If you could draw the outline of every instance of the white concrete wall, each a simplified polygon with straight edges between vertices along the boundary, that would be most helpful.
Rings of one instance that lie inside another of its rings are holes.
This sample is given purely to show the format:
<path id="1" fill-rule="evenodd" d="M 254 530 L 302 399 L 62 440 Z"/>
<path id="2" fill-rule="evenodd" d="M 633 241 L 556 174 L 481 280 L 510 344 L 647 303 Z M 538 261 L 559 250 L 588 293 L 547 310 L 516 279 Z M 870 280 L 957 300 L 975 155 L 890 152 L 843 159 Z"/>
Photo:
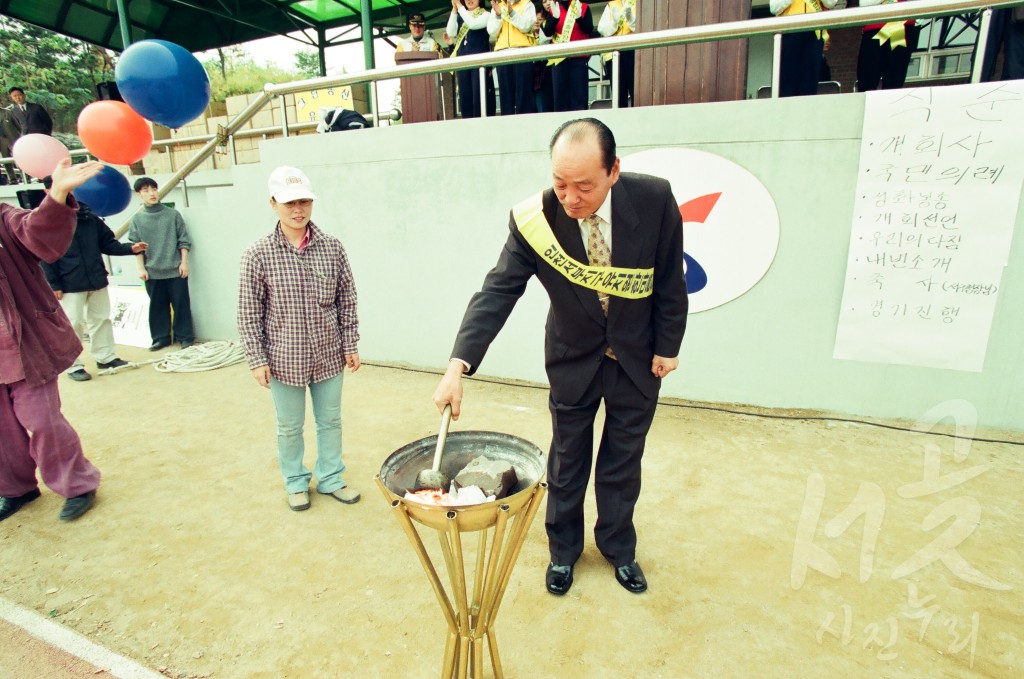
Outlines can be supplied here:
<path id="1" fill-rule="evenodd" d="M 753 405 L 818 409 L 856 415 L 915 418 L 944 399 L 964 398 L 976 405 L 982 425 L 1024 430 L 1024 320 L 1017 301 L 1024 296 L 1024 239 L 1016 238 L 1004 276 L 983 373 L 974 373 L 834 360 L 832 353 L 846 264 L 864 101 L 862 94 L 827 97 L 752 101 L 598 112 L 616 133 L 621 155 L 662 146 L 679 146 L 713 152 L 745 167 L 769 189 L 778 207 L 782 230 L 777 257 L 763 280 L 745 295 L 725 305 L 693 316 L 682 347 L 682 368 L 664 382 L 663 396 Z M 343 240 L 352 261 L 359 293 L 362 338 L 360 352 L 364 359 L 443 369 L 467 301 L 496 259 L 506 237 L 509 206 L 549 184 L 548 139 L 565 114 L 542 115 L 411 125 L 263 142 L 261 164 L 197 175 L 189 180 L 189 207 L 182 209 L 194 240 L 192 291 L 197 334 L 204 339 L 237 337 L 234 321 L 238 262 L 243 247 L 275 225 L 266 191 L 266 175 L 279 164 L 298 165 L 308 173 L 318 194 L 313 220 Z M 532 284 L 482 365 L 481 374 L 544 382 L 542 347 L 546 298 L 539 286 Z M 794 181 L 794 172 L 813 176 L 816 197 L 808 202 L 804 183 Z M 167 197 L 183 207 L 180 190 Z M 1017 228 L 1024 222 L 1018 207 Z"/>

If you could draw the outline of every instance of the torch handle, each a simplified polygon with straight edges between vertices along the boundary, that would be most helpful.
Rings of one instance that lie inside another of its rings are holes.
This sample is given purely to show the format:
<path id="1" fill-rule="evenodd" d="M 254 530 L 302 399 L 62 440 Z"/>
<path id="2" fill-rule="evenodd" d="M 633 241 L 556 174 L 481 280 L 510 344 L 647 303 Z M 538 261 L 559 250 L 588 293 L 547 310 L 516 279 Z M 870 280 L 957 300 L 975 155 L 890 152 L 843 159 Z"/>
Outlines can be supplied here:
<path id="1" fill-rule="evenodd" d="M 447 436 L 452 414 L 451 404 L 447 404 L 442 414 L 440 431 L 438 437 L 436 448 L 433 460 L 432 471 L 438 471 Z"/>

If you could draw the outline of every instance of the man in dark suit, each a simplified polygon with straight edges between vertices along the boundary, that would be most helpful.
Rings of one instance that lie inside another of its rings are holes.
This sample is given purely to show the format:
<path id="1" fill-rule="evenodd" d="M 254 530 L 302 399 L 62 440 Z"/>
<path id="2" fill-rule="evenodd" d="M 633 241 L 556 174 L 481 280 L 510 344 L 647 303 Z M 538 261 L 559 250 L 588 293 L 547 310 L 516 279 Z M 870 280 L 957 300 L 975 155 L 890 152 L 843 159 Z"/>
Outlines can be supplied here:
<path id="1" fill-rule="evenodd" d="M 11 117 L 21 136 L 34 133 L 51 135 L 53 126 L 51 118 L 45 109 L 41 105 L 27 102 L 24 91 L 21 87 L 11 87 L 8 93 L 14 105 L 11 113 Z"/>
<path id="2" fill-rule="evenodd" d="M 5 107 L 0 106 L 0 157 L 7 158 L 11 156 L 11 148 L 18 137 L 19 133 L 17 128 L 14 124 L 12 116 L 12 112 L 13 106 Z M 15 184 L 19 182 L 14 169 L 13 163 L 4 163 L 4 169 L 6 176 L 0 174 L 0 184 L 6 183 Z"/>
<path id="3" fill-rule="evenodd" d="M 632 514 L 640 491 L 641 460 L 647 435 L 654 416 L 661 379 L 678 367 L 678 354 L 685 328 L 688 304 L 683 267 L 682 219 L 668 181 L 648 175 L 620 173 L 613 134 L 603 123 L 593 119 L 569 121 L 557 130 L 550 145 L 554 187 L 514 207 L 508 239 L 497 263 L 470 302 L 456 340 L 449 367 L 432 397 L 440 409 L 450 402 L 454 418 L 461 412 L 462 374 L 473 374 L 531 278 L 536 276 L 547 291 L 551 304 L 546 325 L 545 360 L 549 380 L 553 435 L 548 462 L 549 487 L 546 523 L 551 560 L 546 573 L 547 590 L 561 596 L 572 586 L 574 565 L 584 549 L 583 503 L 593 458 L 593 427 L 599 404 L 604 399 L 606 416 L 596 463 L 595 489 L 598 513 L 594 530 L 597 547 L 615 568 L 616 579 L 630 592 L 646 591 L 647 581 L 635 557 L 636 537 Z"/>

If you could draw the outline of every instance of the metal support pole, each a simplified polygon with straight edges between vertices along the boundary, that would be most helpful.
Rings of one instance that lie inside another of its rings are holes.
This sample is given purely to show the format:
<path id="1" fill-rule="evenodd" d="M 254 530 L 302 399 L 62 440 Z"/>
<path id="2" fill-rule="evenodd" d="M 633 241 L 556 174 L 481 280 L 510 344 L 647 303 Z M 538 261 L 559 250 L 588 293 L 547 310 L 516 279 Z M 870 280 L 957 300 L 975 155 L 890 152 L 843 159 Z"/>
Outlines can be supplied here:
<path id="1" fill-rule="evenodd" d="M 319 69 L 320 76 L 327 76 L 325 50 L 326 30 L 322 27 L 318 27 L 317 31 L 318 45 Z"/>
<path id="2" fill-rule="evenodd" d="M 361 15 L 360 20 L 361 34 L 364 50 L 364 58 L 365 70 L 372 70 L 376 68 L 373 42 L 372 7 L 372 0 L 361 0 Z M 377 103 L 377 82 L 373 81 L 365 84 L 371 101 L 374 128 L 379 125 L 379 117 Z"/>
<path id="3" fill-rule="evenodd" d="M 361 28 L 362 40 L 364 48 L 364 60 L 366 70 L 371 70 L 375 68 L 375 59 L 373 46 L 372 23 L 372 4 L 371 0 L 361 0 Z"/>
<path id="4" fill-rule="evenodd" d="M 478 71 L 480 104 L 481 116 L 483 118 L 488 117 L 487 108 L 486 85 L 486 67 L 480 67 Z"/>
<path id="5" fill-rule="evenodd" d="M 971 76 L 970 83 L 977 83 L 981 81 L 983 66 L 984 68 L 985 54 L 987 47 L 992 10 L 987 8 L 982 11 L 981 16 L 977 42 L 974 55 L 974 61 L 972 64 Z"/>
<path id="6" fill-rule="evenodd" d="M 546 491 L 546 484 L 541 482 L 508 498 L 513 501 L 494 507 L 494 503 L 448 509 L 442 516 L 434 511 L 425 516 L 415 502 L 408 502 L 392 494 L 377 474 L 375 480 L 397 516 L 421 562 L 440 605 L 448 627 L 441 675 L 443 679 L 479 679 L 483 678 L 485 642 L 489 650 L 494 679 L 504 679 L 494 628 L 496 616 L 527 533 Z M 435 530 L 450 586 L 447 591 L 431 556 L 425 548 L 413 520 Z M 475 560 L 470 561 L 464 553 L 463 533 L 479 531 Z M 466 569 L 472 563 L 473 583 L 468 582 Z"/>
<path id="7" fill-rule="evenodd" d="M 289 135 L 288 120 L 287 115 L 286 98 L 287 94 L 279 98 L 280 102 L 280 106 L 282 115 L 282 134 L 286 139 Z"/>
<path id="8" fill-rule="evenodd" d="M 435 74 L 435 87 L 440 94 L 441 114 L 441 119 L 444 120 L 448 119 L 448 114 L 446 104 L 446 89 L 444 85 L 444 81 L 441 73 Z"/>
<path id="9" fill-rule="evenodd" d="M 369 90 L 371 111 L 373 122 L 373 127 L 379 127 L 379 108 L 378 103 L 377 82 L 375 81 L 369 83 Z"/>
<path id="10" fill-rule="evenodd" d="M 772 73 L 771 98 L 779 98 L 779 89 L 781 70 L 781 62 L 782 34 L 778 33 L 773 35 L 773 50 Z"/>
<path id="11" fill-rule="evenodd" d="M 619 93 L 621 84 L 620 81 L 620 67 L 621 65 L 620 52 L 616 50 L 612 52 L 612 88 L 611 96 L 613 109 L 619 108 Z"/>
<path id="12" fill-rule="evenodd" d="M 125 4 L 125 0 L 117 0 L 117 5 L 120 28 L 123 45 L 125 49 L 131 44 L 131 36 L 127 10 Z"/>

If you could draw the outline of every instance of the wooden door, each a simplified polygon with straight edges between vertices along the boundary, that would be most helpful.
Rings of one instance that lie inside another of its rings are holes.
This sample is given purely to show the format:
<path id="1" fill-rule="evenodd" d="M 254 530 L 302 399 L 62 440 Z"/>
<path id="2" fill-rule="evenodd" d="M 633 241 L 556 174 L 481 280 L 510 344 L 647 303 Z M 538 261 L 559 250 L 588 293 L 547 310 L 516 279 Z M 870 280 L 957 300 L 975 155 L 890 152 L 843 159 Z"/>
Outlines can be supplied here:
<path id="1" fill-rule="evenodd" d="M 739 100 L 746 96 L 747 39 L 723 41 L 640 50 L 636 54 L 636 80 L 635 93 L 637 105 L 652 105 Z M 750 19 L 751 0 L 639 0 L 638 5 L 638 31 L 645 32 Z"/>

